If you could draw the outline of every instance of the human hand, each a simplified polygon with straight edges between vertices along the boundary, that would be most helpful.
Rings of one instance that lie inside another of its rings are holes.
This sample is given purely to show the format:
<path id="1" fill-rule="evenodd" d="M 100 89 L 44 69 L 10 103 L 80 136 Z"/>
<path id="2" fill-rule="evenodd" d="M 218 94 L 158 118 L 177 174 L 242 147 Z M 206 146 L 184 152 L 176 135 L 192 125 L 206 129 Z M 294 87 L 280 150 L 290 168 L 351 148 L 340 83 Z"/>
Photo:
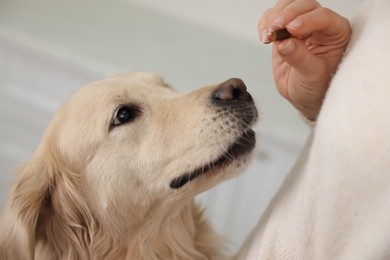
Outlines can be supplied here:
<path id="1" fill-rule="evenodd" d="M 278 42 L 274 42 L 272 60 L 273 74 L 276 86 L 280 94 L 296 107 L 305 117 L 312 121 L 316 120 L 331 79 L 336 70 L 345 50 L 351 35 L 351 27 L 349 21 L 345 18 L 327 8 L 322 7 L 317 1 L 311 0 L 279 0 L 273 8 L 267 10 L 261 18 L 258 25 L 260 40 L 265 43 L 270 43 L 270 32 L 286 28 L 293 37 L 289 39 Z"/>

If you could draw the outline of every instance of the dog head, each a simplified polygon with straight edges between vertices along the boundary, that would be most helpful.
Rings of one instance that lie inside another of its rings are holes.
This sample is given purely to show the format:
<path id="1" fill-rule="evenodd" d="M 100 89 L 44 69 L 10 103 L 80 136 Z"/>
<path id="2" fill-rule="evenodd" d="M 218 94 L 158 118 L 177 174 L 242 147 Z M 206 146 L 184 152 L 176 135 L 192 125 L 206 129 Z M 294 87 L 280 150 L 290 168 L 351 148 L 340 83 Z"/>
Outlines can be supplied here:
<path id="1" fill-rule="evenodd" d="M 147 216 L 153 213 L 160 214 L 159 210 L 169 211 L 175 205 L 185 201 L 197 194 L 235 175 L 245 166 L 255 145 L 255 134 L 250 128 L 257 118 L 257 112 L 252 99 L 243 82 L 238 79 L 231 79 L 221 84 L 202 88 L 185 94 L 174 91 L 159 76 L 142 73 L 132 73 L 116 76 L 93 83 L 81 89 L 60 108 L 47 130 L 40 145 L 31 160 L 23 166 L 20 177 L 14 188 L 9 206 L 20 223 L 26 226 L 35 227 L 31 231 L 48 238 L 48 228 L 41 227 L 56 214 L 57 221 L 49 229 L 61 229 L 60 221 L 72 222 L 74 226 L 90 223 L 98 223 L 122 234 L 130 230 Z M 42 239 L 37 235 L 30 235 L 32 241 Z M 64 234 L 76 232 L 70 227 Z"/>
<path id="2" fill-rule="evenodd" d="M 162 79 L 155 75 L 140 73 L 132 73 L 118 76 L 94 83 L 77 92 L 62 108 L 54 120 L 51 133 L 63 164 L 73 166 L 73 172 L 82 172 L 89 188 L 94 193 L 91 197 L 102 203 L 108 203 L 112 196 L 134 198 L 139 193 L 144 204 L 148 197 L 152 200 L 165 200 L 169 197 L 177 197 L 192 196 L 234 175 L 246 162 L 255 144 L 254 132 L 250 128 L 257 118 L 257 112 L 252 99 L 241 79 L 231 79 L 219 85 L 202 88 L 189 93 L 182 94 L 175 91 L 165 84 Z"/>

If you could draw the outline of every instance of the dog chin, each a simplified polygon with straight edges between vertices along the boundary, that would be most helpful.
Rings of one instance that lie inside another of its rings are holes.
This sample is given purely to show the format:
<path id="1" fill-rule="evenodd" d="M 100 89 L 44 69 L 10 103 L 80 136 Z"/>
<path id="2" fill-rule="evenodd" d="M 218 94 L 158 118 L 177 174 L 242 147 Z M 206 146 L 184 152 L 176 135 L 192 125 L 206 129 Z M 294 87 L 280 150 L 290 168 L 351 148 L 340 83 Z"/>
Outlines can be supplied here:
<path id="1" fill-rule="evenodd" d="M 175 189 L 179 189 L 194 180 L 201 176 L 219 172 L 231 165 L 235 162 L 237 162 L 237 167 L 240 167 L 240 161 L 249 156 L 252 152 L 255 146 L 256 142 L 255 132 L 250 128 L 239 137 L 236 140 L 228 149 L 215 160 L 201 166 L 190 172 L 187 172 L 173 179 L 170 183 L 170 188 Z"/>

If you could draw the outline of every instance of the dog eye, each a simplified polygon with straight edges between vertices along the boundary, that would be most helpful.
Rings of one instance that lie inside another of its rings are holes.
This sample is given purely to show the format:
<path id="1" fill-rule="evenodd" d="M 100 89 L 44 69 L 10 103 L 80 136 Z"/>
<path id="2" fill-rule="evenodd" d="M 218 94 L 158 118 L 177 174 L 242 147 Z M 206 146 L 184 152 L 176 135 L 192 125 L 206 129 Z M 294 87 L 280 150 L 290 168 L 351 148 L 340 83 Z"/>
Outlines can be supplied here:
<path id="1" fill-rule="evenodd" d="M 119 108 L 116 114 L 112 124 L 113 126 L 117 126 L 123 124 L 128 123 L 132 121 L 138 117 L 139 113 L 139 109 L 135 107 L 129 107 L 126 106 Z"/>

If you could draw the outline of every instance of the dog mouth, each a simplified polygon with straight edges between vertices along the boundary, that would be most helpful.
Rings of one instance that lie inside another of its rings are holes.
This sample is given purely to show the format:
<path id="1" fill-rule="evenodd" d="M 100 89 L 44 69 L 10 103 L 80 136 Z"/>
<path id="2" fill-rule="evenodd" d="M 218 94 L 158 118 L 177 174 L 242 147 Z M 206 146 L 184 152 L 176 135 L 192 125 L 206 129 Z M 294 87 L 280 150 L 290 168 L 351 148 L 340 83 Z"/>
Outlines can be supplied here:
<path id="1" fill-rule="evenodd" d="M 250 153 L 255 146 L 256 142 L 255 133 L 252 129 L 248 129 L 228 148 L 226 152 L 221 155 L 218 159 L 203 166 L 199 167 L 192 171 L 184 174 L 174 179 L 170 182 L 170 187 L 173 189 L 178 189 L 182 187 L 191 181 L 209 172 L 214 172 L 222 169 L 226 167 L 235 161 Z"/>

